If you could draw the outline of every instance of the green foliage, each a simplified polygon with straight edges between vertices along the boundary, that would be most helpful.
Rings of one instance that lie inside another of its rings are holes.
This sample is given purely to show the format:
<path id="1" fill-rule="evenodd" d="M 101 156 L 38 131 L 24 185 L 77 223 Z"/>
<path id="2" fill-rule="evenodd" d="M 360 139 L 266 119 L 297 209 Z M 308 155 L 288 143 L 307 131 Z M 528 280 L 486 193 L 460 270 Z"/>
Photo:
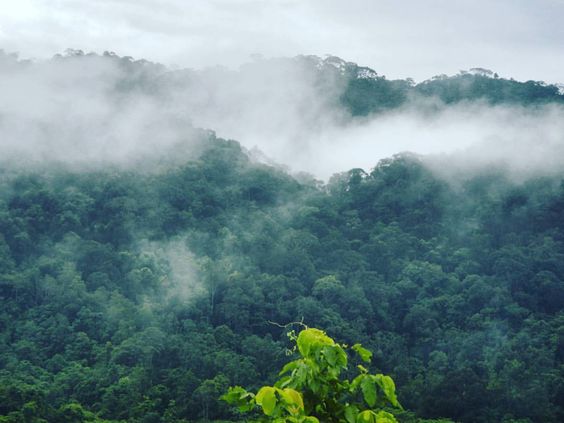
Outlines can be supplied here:
<path id="1" fill-rule="evenodd" d="M 236 142 L 218 139 L 209 133 L 197 159 L 156 171 L 107 169 L 80 172 L 74 169 L 15 170 L 3 167 L 0 191 L 0 420 L 61 422 L 68 416 L 130 422 L 182 423 L 200 420 L 236 420 L 239 416 L 217 397 L 231 385 L 247 386 L 254 393 L 265 384 L 275 389 L 276 406 L 296 407 L 287 388 L 300 393 L 306 410 L 311 397 L 325 393 L 340 380 L 356 384 L 355 402 L 377 410 L 390 381 L 354 366 L 377 363 L 380 371 L 393 377 L 403 406 L 427 421 L 447 416 L 463 423 L 488 423 L 494 421 L 564 422 L 564 264 L 564 187 L 562 175 L 512 182 L 503 171 L 466 175 L 454 185 L 438 178 L 413 155 L 401 155 L 381 161 L 371 172 L 356 169 L 334 176 L 327 185 L 299 182 L 280 170 L 252 162 Z M 302 319 L 309 325 L 322 328 L 352 347 L 341 350 L 323 335 L 311 333 L 297 349 L 303 359 L 327 364 L 326 381 L 306 393 L 301 389 L 312 381 L 303 367 L 291 365 L 281 377 L 276 372 L 285 365 L 285 333 L 269 323 Z M 398 422 L 418 422 L 409 411 L 393 411 Z M 291 385 L 276 386 L 278 379 L 291 378 Z"/>
<path id="2" fill-rule="evenodd" d="M 262 386 L 255 395 L 238 386 L 230 388 L 227 394 L 223 395 L 222 399 L 238 407 L 241 412 L 248 412 L 259 406 L 266 417 L 265 421 L 301 423 L 305 422 L 382 423 L 397 423 L 395 417 L 382 408 L 402 409 L 396 397 L 394 381 L 389 377 L 381 374 L 369 374 L 367 369 L 360 365 L 357 368 L 358 375 L 351 381 L 342 375 L 348 368 L 347 346 L 336 343 L 321 330 L 313 328 L 308 328 L 301 331 L 297 337 L 291 333 L 296 342 L 297 349 L 301 357 L 286 364 L 278 374 L 282 377 L 272 386 Z M 371 353 L 359 344 L 355 344 L 351 349 L 365 361 L 370 359 Z"/>

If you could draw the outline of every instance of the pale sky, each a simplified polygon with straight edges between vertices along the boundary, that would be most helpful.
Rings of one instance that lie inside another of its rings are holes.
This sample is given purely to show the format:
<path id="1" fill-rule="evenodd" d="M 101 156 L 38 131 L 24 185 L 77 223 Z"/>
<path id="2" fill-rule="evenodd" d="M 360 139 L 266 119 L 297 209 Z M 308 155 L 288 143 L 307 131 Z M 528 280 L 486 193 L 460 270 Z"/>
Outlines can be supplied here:
<path id="1" fill-rule="evenodd" d="M 564 82 L 564 0 L 226 0 L 0 0 L 0 48 L 8 52 L 19 52 L 22 58 L 47 58 L 68 48 L 99 52 L 109 50 L 117 53 L 183 67 L 201 68 L 218 64 L 234 67 L 249 60 L 251 54 L 261 54 L 267 57 L 292 56 L 299 54 L 332 55 L 370 67 L 390 78 L 412 77 L 419 81 L 440 73 L 453 74 L 462 69 L 482 67 L 497 71 L 501 76 L 524 80 L 542 80 L 553 83 Z"/>

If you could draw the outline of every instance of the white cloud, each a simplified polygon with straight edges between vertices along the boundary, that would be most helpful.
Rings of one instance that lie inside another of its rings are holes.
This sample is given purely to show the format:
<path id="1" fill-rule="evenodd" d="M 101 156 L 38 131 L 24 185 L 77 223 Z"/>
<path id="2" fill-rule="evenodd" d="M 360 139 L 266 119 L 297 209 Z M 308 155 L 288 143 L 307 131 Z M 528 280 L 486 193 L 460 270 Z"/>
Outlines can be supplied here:
<path id="1" fill-rule="evenodd" d="M 187 158 L 174 150 L 183 144 L 184 154 L 192 154 L 198 139 L 190 125 L 216 130 L 220 137 L 235 139 L 250 149 L 256 146 L 272 158 L 296 171 L 306 171 L 326 179 L 333 173 L 357 167 L 370 169 L 381 159 L 403 151 L 425 154 L 456 153 L 449 161 L 456 162 L 458 167 L 506 161 L 518 171 L 551 171 L 564 169 L 564 108 L 553 106 L 532 108 L 492 106 L 480 103 L 464 104 L 447 107 L 420 107 L 416 104 L 370 118 L 349 119 L 336 104 L 341 87 L 333 82 L 319 86 L 314 67 L 300 65 L 300 61 L 262 60 L 237 72 L 219 68 L 199 72 L 183 71 L 170 75 L 172 83 L 152 89 L 157 76 L 150 74 L 149 80 L 138 84 L 128 68 L 118 65 L 118 59 L 84 56 L 20 67 L 15 73 L 9 65 L 0 68 L 0 158 L 19 165 L 57 161 L 79 165 L 114 164 L 146 164 L 145 159 L 152 158 L 153 164 L 164 157 Z M 133 84 L 137 89 L 123 89 Z"/>

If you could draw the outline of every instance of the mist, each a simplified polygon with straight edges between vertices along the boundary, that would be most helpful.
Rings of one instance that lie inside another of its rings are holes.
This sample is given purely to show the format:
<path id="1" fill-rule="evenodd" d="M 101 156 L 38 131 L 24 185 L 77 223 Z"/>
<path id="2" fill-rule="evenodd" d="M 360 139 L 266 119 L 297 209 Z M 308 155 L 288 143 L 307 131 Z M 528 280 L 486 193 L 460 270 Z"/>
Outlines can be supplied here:
<path id="1" fill-rule="evenodd" d="M 195 145 L 198 135 L 184 118 L 175 115 L 173 111 L 142 90 L 139 85 L 128 87 L 132 82 L 144 77 L 156 78 L 159 74 L 157 69 L 127 68 L 118 58 L 93 55 L 84 56 L 80 55 L 35 63 L 4 60 L 1 67 L 0 89 L 4 92 L 0 100 L 0 155 L 3 161 L 19 166 L 59 162 L 70 165 L 92 166 L 114 164 L 131 164 L 143 159 L 153 158 L 156 153 L 165 153 L 171 146 L 190 141 Z"/>
<path id="2" fill-rule="evenodd" d="M 424 156 L 423 162 L 429 165 L 441 176 L 450 177 L 455 173 L 474 173 L 492 166 L 502 167 L 516 179 L 536 175 L 546 175 L 564 170 L 564 108 L 560 106 L 545 106 L 534 109 L 520 107 L 498 106 L 494 107 L 482 103 L 474 104 L 467 103 L 454 106 L 442 106 L 438 112 L 431 114 L 415 109 L 405 109 L 359 122 L 352 122 L 342 127 L 334 126 L 319 134 L 316 142 L 312 142 L 309 154 L 317 159 L 308 161 L 315 167 L 315 174 L 327 177 L 338 169 L 348 169 L 357 167 L 369 170 L 381 159 L 403 152 L 411 152 Z"/>
<path id="3" fill-rule="evenodd" d="M 186 244 L 186 236 L 161 242 L 145 240 L 138 241 L 138 249 L 142 257 L 148 258 L 158 265 L 160 269 L 165 269 L 165 275 L 160 282 L 167 300 L 184 301 L 189 301 L 194 298 L 204 294 L 205 289 L 199 276 L 199 267 L 195 257 Z"/>
<path id="4" fill-rule="evenodd" d="M 145 169 L 196 157 L 207 134 L 198 127 L 215 131 L 219 137 L 240 141 L 255 159 L 283 165 L 293 172 L 306 172 L 326 181 L 333 173 L 355 168 L 371 169 L 381 159 L 406 151 L 428 156 L 427 162 L 445 176 L 453 168 L 475 169 L 501 164 L 515 174 L 549 173 L 563 169 L 564 162 L 564 107 L 553 105 L 531 107 L 511 106 L 494 106 L 479 102 L 469 102 L 448 106 L 433 100 L 422 101 L 415 99 L 398 109 L 366 117 L 352 117 L 338 102 L 345 87 L 339 77 L 343 61 L 304 56 L 291 59 L 264 59 L 259 57 L 235 71 L 220 67 L 196 70 L 171 70 L 161 65 L 107 53 L 103 56 L 72 51 L 65 56 L 39 62 L 18 61 L 16 57 L 4 54 L 0 63 L 0 157 L 3 162 L 22 167 L 48 163 L 60 163 L 85 167 L 115 165 Z"/>

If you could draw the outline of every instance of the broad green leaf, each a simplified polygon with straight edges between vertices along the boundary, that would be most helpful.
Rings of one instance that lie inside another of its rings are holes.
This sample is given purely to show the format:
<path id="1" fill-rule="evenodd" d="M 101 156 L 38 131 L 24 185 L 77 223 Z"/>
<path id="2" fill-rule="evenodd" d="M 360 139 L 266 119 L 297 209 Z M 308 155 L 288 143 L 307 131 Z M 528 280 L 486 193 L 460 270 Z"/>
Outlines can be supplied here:
<path id="1" fill-rule="evenodd" d="M 370 363 L 371 361 L 372 356 L 372 352 L 362 347 L 361 344 L 358 343 L 354 345 L 353 344 L 352 348 L 360 357 L 364 362 Z"/>
<path id="2" fill-rule="evenodd" d="M 256 396 L 256 403 L 262 407 L 264 413 L 268 416 L 272 415 L 276 406 L 277 401 L 276 394 L 276 388 L 267 386 L 261 388 L 258 392 Z"/>
<path id="3" fill-rule="evenodd" d="M 299 333 L 297 341 L 298 348 L 303 357 L 309 357 L 313 351 L 318 349 L 326 345 L 334 345 L 335 343 L 332 339 L 327 336 L 323 331 L 313 328 L 303 330 Z"/>
<path id="4" fill-rule="evenodd" d="M 278 388 L 284 388 L 290 384 L 293 380 L 293 378 L 289 376 L 284 376 L 277 381 L 274 386 Z"/>
<path id="5" fill-rule="evenodd" d="M 355 377 L 350 385 L 350 392 L 356 392 L 362 381 L 368 375 L 362 374 L 361 374 L 356 377 Z"/>
<path id="6" fill-rule="evenodd" d="M 336 345 L 335 347 L 337 352 L 337 364 L 343 368 L 347 366 L 347 355 L 346 353 L 340 345 Z"/>
<path id="7" fill-rule="evenodd" d="M 316 417 L 312 416 L 307 416 L 303 421 L 303 423 L 319 423 L 319 421 Z"/>
<path id="8" fill-rule="evenodd" d="M 361 412 L 357 415 L 356 423 L 378 423 L 377 419 L 377 415 L 372 411 L 370 410 L 366 410 Z"/>
<path id="9" fill-rule="evenodd" d="M 227 393 L 219 398 L 239 408 L 239 410 L 244 412 L 252 410 L 254 407 L 254 400 L 253 402 L 254 395 L 243 388 L 239 386 L 230 387 Z"/>
<path id="10" fill-rule="evenodd" d="M 363 394 L 363 396 L 366 402 L 370 407 L 374 407 L 376 403 L 376 397 L 377 399 L 376 390 L 376 386 L 375 382 L 371 376 L 367 376 L 362 379 L 361 383 L 361 387 Z"/>
<path id="11" fill-rule="evenodd" d="M 345 420 L 346 419 L 348 423 L 354 423 L 356 422 L 356 418 L 358 414 L 358 409 L 356 406 L 352 405 L 347 405 L 344 412 L 345 416 Z"/>
<path id="12" fill-rule="evenodd" d="M 296 414 L 300 411 L 304 411 L 304 405 L 302 397 L 300 393 L 290 388 L 286 388 L 286 389 L 279 391 L 280 394 L 286 403 L 292 406 L 289 410 L 292 414 Z"/>
<path id="13" fill-rule="evenodd" d="M 299 362 L 299 360 L 295 360 L 286 364 L 279 373 L 279 375 L 282 375 L 288 372 L 292 371 L 298 366 Z"/>
<path id="14" fill-rule="evenodd" d="M 220 399 L 225 401 L 229 403 L 230 404 L 236 403 L 239 399 L 241 394 L 247 392 L 245 389 L 239 386 L 235 386 L 233 387 L 229 387 L 228 392 L 220 397 Z"/>
<path id="15" fill-rule="evenodd" d="M 303 366 L 299 366 L 309 373 L 313 372 L 315 373 L 320 371 L 320 365 L 319 361 L 315 358 L 304 358 L 303 361 Z"/>
<path id="16" fill-rule="evenodd" d="M 381 410 L 376 413 L 376 422 L 379 423 L 398 423 L 395 417 L 391 414 L 385 411 Z"/>
<path id="17" fill-rule="evenodd" d="M 331 347 L 324 347 L 322 351 L 324 356 L 329 364 L 331 366 L 335 366 L 337 363 L 337 352 L 335 348 Z"/>
<path id="18" fill-rule="evenodd" d="M 321 349 L 322 353 L 330 367 L 326 370 L 334 377 L 337 378 L 342 370 L 347 364 L 347 356 L 344 350 L 338 345 L 333 345 L 331 346 L 326 346 Z"/>
<path id="19" fill-rule="evenodd" d="M 231 404 L 239 402 L 242 400 L 248 400 L 255 396 L 243 388 L 239 386 L 229 388 L 227 393 L 219 398 Z"/>
<path id="20" fill-rule="evenodd" d="M 397 399 L 395 392 L 395 385 L 392 378 L 383 374 L 379 374 L 375 376 L 376 383 L 380 386 L 386 397 L 391 404 L 396 407 L 401 407 Z"/>

